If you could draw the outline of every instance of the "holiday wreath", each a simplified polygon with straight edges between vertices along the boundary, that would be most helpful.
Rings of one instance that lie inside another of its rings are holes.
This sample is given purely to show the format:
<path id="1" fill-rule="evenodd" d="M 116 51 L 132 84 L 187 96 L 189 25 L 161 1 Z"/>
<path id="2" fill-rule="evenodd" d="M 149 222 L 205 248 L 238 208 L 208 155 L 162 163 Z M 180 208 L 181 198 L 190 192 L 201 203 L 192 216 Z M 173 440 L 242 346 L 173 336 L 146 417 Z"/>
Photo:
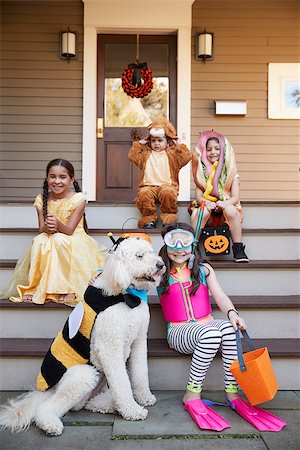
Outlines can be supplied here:
<path id="1" fill-rule="evenodd" d="M 133 97 L 140 98 L 144 97 L 150 93 L 153 87 L 153 79 L 151 71 L 147 68 L 147 63 L 133 63 L 128 65 L 125 69 L 122 74 L 122 87 L 125 93 L 133 98 Z"/>

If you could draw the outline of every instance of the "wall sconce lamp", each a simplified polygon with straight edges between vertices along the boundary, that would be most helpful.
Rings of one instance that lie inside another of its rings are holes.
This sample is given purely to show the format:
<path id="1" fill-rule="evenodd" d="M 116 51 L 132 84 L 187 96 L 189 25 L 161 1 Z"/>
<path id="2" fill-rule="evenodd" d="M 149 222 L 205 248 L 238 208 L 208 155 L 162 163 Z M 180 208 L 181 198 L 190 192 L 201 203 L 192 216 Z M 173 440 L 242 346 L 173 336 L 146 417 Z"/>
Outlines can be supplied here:
<path id="1" fill-rule="evenodd" d="M 77 44 L 78 38 L 78 34 L 79 33 L 71 31 L 68 27 L 68 29 L 69 30 L 60 32 L 59 41 L 59 45 L 60 47 L 59 51 L 59 55 L 61 59 L 68 60 L 68 62 L 72 59 L 77 59 L 78 57 Z"/>
<path id="2" fill-rule="evenodd" d="M 213 60 L 213 38 L 214 34 L 213 33 L 209 33 L 204 30 L 204 32 L 196 34 L 196 59 L 204 61 L 209 60 L 209 61 Z"/>

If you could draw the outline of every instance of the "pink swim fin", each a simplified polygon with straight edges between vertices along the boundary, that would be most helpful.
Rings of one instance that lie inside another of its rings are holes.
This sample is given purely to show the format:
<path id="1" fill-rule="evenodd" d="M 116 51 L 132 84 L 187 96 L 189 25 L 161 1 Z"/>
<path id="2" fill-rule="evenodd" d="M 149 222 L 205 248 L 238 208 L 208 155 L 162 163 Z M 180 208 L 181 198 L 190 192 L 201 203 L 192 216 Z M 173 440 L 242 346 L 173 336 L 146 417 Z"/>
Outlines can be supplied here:
<path id="1" fill-rule="evenodd" d="M 256 406 L 252 406 L 249 402 L 241 398 L 239 398 L 229 402 L 230 407 L 238 413 L 242 417 L 252 425 L 260 431 L 278 432 L 282 430 L 283 427 L 288 424 L 283 420 L 277 416 L 261 408 Z"/>
<path id="2" fill-rule="evenodd" d="M 227 421 L 213 410 L 207 406 L 204 402 L 199 399 L 194 399 L 196 400 L 191 400 L 184 403 L 184 407 L 189 413 L 195 422 L 201 429 L 205 429 L 217 431 L 221 431 L 227 428 L 230 428 L 231 426 Z"/>

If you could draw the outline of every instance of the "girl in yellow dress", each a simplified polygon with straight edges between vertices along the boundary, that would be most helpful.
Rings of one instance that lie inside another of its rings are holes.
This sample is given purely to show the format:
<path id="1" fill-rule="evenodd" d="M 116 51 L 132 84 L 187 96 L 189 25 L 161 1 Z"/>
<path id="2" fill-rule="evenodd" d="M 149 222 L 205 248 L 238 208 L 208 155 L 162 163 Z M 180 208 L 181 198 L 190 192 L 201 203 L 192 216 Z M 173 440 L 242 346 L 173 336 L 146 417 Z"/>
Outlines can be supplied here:
<path id="1" fill-rule="evenodd" d="M 56 159 L 49 162 L 46 171 L 46 176 L 43 187 L 43 195 L 38 195 L 35 200 L 34 205 L 37 211 L 40 234 L 35 237 L 31 246 L 26 253 L 18 262 L 14 272 L 5 289 L 6 296 L 18 294 L 18 297 L 9 297 L 13 302 L 29 302 L 40 304 L 47 302 L 63 303 L 69 306 L 75 306 L 82 297 L 90 279 L 103 264 L 105 249 L 99 247 L 97 242 L 86 233 L 87 228 L 84 213 L 87 201 L 74 176 L 74 168 L 70 162 L 62 159 Z"/>

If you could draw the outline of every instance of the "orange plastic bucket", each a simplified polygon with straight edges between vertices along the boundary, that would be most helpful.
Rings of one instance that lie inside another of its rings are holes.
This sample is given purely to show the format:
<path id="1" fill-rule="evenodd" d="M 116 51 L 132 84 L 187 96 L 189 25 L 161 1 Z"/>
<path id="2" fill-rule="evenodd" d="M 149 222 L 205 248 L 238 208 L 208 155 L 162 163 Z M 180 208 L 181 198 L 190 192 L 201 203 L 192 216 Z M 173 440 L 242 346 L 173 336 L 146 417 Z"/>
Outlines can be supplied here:
<path id="1" fill-rule="evenodd" d="M 139 232 L 123 232 L 120 237 L 124 238 L 129 237 L 135 238 L 139 238 L 143 239 L 147 241 L 151 244 L 151 239 L 149 235 L 145 233 Z"/>
<path id="2" fill-rule="evenodd" d="M 242 354 L 242 359 L 244 362 L 244 367 L 240 364 L 239 358 L 232 363 L 230 370 L 244 393 L 251 404 L 255 405 L 266 402 L 273 399 L 277 392 L 279 386 L 274 372 L 268 350 L 265 346 L 264 348 L 255 349 L 249 352 Z M 237 340 L 237 344 L 240 339 L 238 336 Z M 239 345 L 237 345 L 238 351 L 239 353 Z M 249 337 L 248 335 L 249 340 L 252 342 Z"/>

